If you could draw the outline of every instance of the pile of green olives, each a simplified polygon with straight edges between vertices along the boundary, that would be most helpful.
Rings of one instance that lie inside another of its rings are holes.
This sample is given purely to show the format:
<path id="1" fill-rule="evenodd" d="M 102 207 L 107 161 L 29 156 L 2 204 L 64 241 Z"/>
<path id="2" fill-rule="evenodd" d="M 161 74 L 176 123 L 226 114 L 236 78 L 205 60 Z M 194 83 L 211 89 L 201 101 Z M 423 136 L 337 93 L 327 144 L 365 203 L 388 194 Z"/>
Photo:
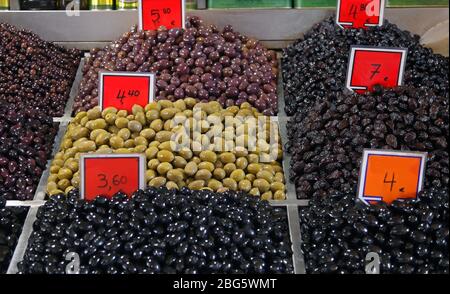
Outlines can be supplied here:
<path id="1" fill-rule="evenodd" d="M 69 125 L 58 152 L 51 164 L 47 188 L 49 195 L 65 193 L 80 186 L 79 158 L 81 154 L 88 153 L 112 154 L 143 153 L 147 158 L 146 182 L 149 186 L 158 187 L 164 186 L 170 189 L 180 189 L 184 187 L 195 190 L 210 190 L 216 192 L 223 192 L 229 190 L 242 191 L 265 200 L 285 200 L 285 181 L 281 161 L 283 154 L 280 139 L 278 135 L 278 125 L 260 113 L 248 103 L 243 103 L 239 106 L 232 106 L 225 109 L 217 102 L 198 103 L 195 98 L 187 98 L 176 101 L 162 100 L 144 106 L 134 105 L 131 112 L 110 107 L 102 110 L 98 107 L 78 113 Z M 255 126 L 248 122 L 259 122 L 262 127 L 255 131 Z"/>

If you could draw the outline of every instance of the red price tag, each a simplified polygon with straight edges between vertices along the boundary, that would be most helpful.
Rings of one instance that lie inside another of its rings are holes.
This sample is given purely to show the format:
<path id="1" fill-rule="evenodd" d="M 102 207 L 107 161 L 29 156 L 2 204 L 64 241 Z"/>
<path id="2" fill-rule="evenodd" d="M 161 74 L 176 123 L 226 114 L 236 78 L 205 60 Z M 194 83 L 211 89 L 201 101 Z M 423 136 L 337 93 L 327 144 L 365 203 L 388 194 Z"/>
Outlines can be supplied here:
<path id="1" fill-rule="evenodd" d="M 101 195 L 111 197 L 118 192 L 121 191 L 130 196 L 137 190 L 145 188 L 145 156 L 141 154 L 82 154 L 80 157 L 81 195 L 82 199 L 93 200 L 96 196 Z"/>
<path id="2" fill-rule="evenodd" d="M 374 85 L 378 84 L 388 88 L 398 86 L 402 84 L 407 53 L 407 49 L 396 48 L 362 47 L 352 46 L 351 51 L 348 69 L 347 80 L 346 84 L 347 88 L 358 93 L 363 93 L 367 91 L 372 91 Z"/>
<path id="3" fill-rule="evenodd" d="M 142 30 L 156 30 L 162 26 L 166 27 L 167 29 L 176 28 L 185 28 L 185 0 L 139 0 L 139 28 Z"/>
<path id="4" fill-rule="evenodd" d="M 417 198 L 418 193 L 422 190 L 427 153 L 378 150 L 364 150 L 360 174 L 358 193 L 358 197 L 365 202 L 373 202 L 382 201 L 390 203 L 397 199 L 413 199 Z"/>
<path id="5" fill-rule="evenodd" d="M 344 28 L 367 28 L 373 26 L 382 26 L 384 17 L 385 0 L 337 0 L 337 17 L 336 21 L 338 25 Z"/>
<path id="6" fill-rule="evenodd" d="M 132 107 L 136 104 L 144 106 L 153 101 L 154 94 L 155 76 L 154 74 L 146 73 L 111 72 L 100 72 L 99 79 L 99 104 L 102 109 L 112 106 L 120 110 L 124 110 L 131 111 Z"/>

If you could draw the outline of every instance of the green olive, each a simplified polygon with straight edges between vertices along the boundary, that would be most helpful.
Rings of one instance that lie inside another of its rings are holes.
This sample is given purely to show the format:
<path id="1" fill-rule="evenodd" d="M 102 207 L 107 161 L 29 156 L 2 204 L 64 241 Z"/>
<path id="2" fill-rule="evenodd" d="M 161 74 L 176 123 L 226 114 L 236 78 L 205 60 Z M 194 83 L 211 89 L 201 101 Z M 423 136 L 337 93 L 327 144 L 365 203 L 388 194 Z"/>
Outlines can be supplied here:
<path id="1" fill-rule="evenodd" d="M 164 108 L 166 109 L 161 110 L 160 115 L 163 120 L 168 120 L 173 118 L 177 111 L 177 109 L 175 108 Z"/>
<path id="2" fill-rule="evenodd" d="M 147 165 L 149 169 L 151 169 L 156 170 L 158 166 L 160 163 L 161 162 L 157 159 L 156 158 L 149 160 Z"/>
<path id="3" fill-rule="evenodd" d="M 247 171 L 252 174 L 256 175 L 259 171 L 261 171 L 262 168 L 260 164 L 254 163 L 250 163 L 247 167 Z"/>
<path id="4" fill-rule="evenodd" d="M 152 158 L 156 158 L 156 156 L 159 150 L 157 147 L 149 147 L 145 152 L 145 153 L 147 160 L 154 159 Z"/>
<path id="5" fill-rule="evenodd" d="M 252 188 L 252 184 L 249 180 L 245 179 L 241 180 L 238 184 L 238 187 L 240 191 L 249 192 Z"/>
<path id="6" fill-rule="evenodd" d="M 86 137 L 89 135 L 89 129 L 82 127 L 78 127 L 69 133 L 72 140 L 76 141 L 77 140 L 81 138 Z"/>
<path id="7" fill-rule="evenodd" d="M 123 117 L 118 117 L 115 121 L 116 128 L 117 126 L 120 129 L 129 127 L 128 126 L 128 122 L 129 122 L 127 118 Z"/>
<path id="8" fill-rule="evenodd" d="M 117 117 L 118 116 L 114 113 L 109 113 L 104 116 L 105 121 L 110 125 L 113 125 L 114 124 Z"/>
<path id="9" fill-rule="evenodd" d="M 114 136 L 112 136 L 109 140 L 110 146 L 115 149 L 118 149 L 123 147 L 124 145 L 124 140 L 120 137 L 116 135 Z"/>
<path id="10" fill-rule="evenodd" d="M 213 191 L 217 191 L 219 188 L 223 187 L 222 183 L 219 181 L 215 179 L 210 179 L 208 182 L 208 187 L 212 189 Z"/>
<path id="11" fill-rule="evenodd" d="M 262 170 L 258 172 L 256 176 L 257 176 L 258 179 L 264 179 L 268 182 L 270 183 L 273 182 L 273 178 L 274 178 L 273 174 L 267 170 Z"/>
<path id="12" fill-rule="evenodd" d="M 131 136 L 131 133 L 129 129 L 125 128 L 121 129 L 120 129 L 118 133 L 116 134 L 124 140 L 128 140 Z"/>
<path id="13" fill-rule="evenodd" d="M 136 104 L 132 106 L 132 114 L 135 115 L 139 113 L 143 113 L 144 112 L 144 108 L 141 106 Z"/>
<path id="14" fill-rule="evenodd" d="M 240 157 L 236 160 L 236 164 L 237 168 L 244 170 L 247 168 L 248 164 L 248 162 L 246 158 L 244 157 Z"/>
<path id="15" fill-rule="evenodd" d="M 277 191 L 283 191 L 284 193 L 285 189 L 285 185 L 283 183 L 279 182 L 272 182 L 270 186 L 271 191 L 275 193 Z"/>
<path id="16" fill-rule="evenodd" d="M 207 180 L 211 179 L 212 175 L 210 171 L 205 169 L 199 169 L 195 175 L 195 178 L 196 180 L 200 180 L 209 181 Z"/>
<path id="17" fill-rule="evenodd" d="M 172 169 L 168 171 L 166 177 L 170 180 L 175 182 L 179 182 L 183 180 L 184 178 L 183 172 L 177 169 Z"/>
<path id="18" fill-rule="evenodd" d="M 169 170 L 173 169 L 173 167 L 170 163 L 166 162 L 160 162 L 162 163 L 158 165 L 157 170 L 160 175 L 166 175 L 166 174 Z"/>
<path id="19" fill-rule="evenodd" d="M 111 134 L 104 132 L 105 133 L 100 133 L 96 138 L 95 140 L 95 144 L 98 146 L 104 145 L 108 143 L 110 138 L 111 138 Z"/>
<path id="20" fill-rule="evenodd" d="M 64 161 L 61 159 L 56 159 L 52 161 L 51 165 L 55 165 L 60 167 L 64 166 Z"/>
<path id="21" fill-rule="evenodd" d="M 94 151 L 96 150 L 96 146 L 95 142 L 88 140 L 89 141 L 84 141 L 76 145 L 77 148 L 79 152 L 89 152 Z"/>
<path id="22" fill-rule="evenodd" d="M 87 111 L 87 116 L 89 120 L 94 120 L 100 118 L 102 116 L 102 112 L 100 111 L 100 107 L 97 106 Z"/>
<path id="23" fill-rule="evenodd" d="M 188 186 L 189 189 L 194 190 L 199 190 L 204 187 L 205 183 L 205 181 L 203 180 L 198 180 L 191 182 Z"/>
<path id="24" fill-rule="evenodd" d="M 236 191 L 238 186 L 237 187 L 237 183 L 234 179 L 228 178 L 224 178 L 222 182 L 224 187 L 229 188 L 231 190 Z"/>
<path id="25" fill-rule="evenodd" d="M 157 155 L 158 160 L 162 162 L 172 162 L 174 160 L 174 156 L 172 152 L 166 150 L 162 150 L 158 152 Z"/>
<path id="26" fill-rule="evenodd" d="M 187 176 L 192 176 L 196 174 L 198 170 L 197 164 L 196 163 L 191 161 L 192 162 L 187 163 L 187 164 L 184 169 L 185 172 Z"/>
<path id="27" fill-rule="evenodd" d="M 213 163 L 215 163 L 217 159 L 217 154 L 212 151 L 208 150 L 206 151 L 202 151 L 199 155 L 199 156 L 202 161 L 207 161 Z"/>
<path id="28" fill-rule="evenodd" d="M 174 107 L 180 111 L 182 111 L 186 110 L 186 104 L 184 100 L 178 99 L 180 100 L 178 100 L 174 102 L 173 103 L 173 107 Z"/>
<path id="29" fill-rule="evenodd" d="M 270 187 L 269 181 L 268 183 L 267 180 L 263 179 L 255 179 L 253 183 L 253 186 L 259 189 L 261 193 L 265 193 L 265 192 L 269 191 Z"/>
<path id="30" fill-rule="evenodd" d="M 170 181 L 169 180 L 166 184 L 166 188 L 170 190 L 174 190 L 179 189 L 179 187 L 176 182 Z"/>
<path id="31" fill-rule="evenodd" d="M 161 107 L 160 103 L 159 103 L 155 101 L 153 102 L 152 102 L 146 105 L 144 109 L 147 112 L 151 110 L 158 110 L 158 112 L 161 108 Z"/>
<path id="32" fill-rule="evenodd" d="M 173 163 L 174 167 L 179 168 L 180 168 L 184 169 L 187 164 L 187 162 L 183 157 L 179 156 L 175 156 Z"/>
<path id="33" fill-rule="evenodd" d="M 72 147 L 73 145 L 73 141 L 70 139 L 64 139 L 61 144 L 61 148 L 63 149 L 67 149 Z"/>
<path id="34" fill-rule="evenodd" d="M 182 148 L 178 153 L 180 156 L 187 160 L 191 159 L 193 157 L 193 153 L 190 149 L 185 147 L 186 148 Z"/>
<path id="35" fill-rule="evenodd" d="M 144 129 L 140 132 L 140 136 L 141 136 L 147 139 L 147 140 L 151 140 L 155 137 L 156 133 L 153 129 L 149 128 L 145 129 Z"/>
<path id="36" fill-rule="evenodd" d="M 76 160 L 74 159 L 70 159 L 65 162 L 64 166 L 70 169 L 71 171 L 75 173 L 76 172 L 79 170 L 79 162 Z"/>
<path id="37" fill-rule="evenodd" d="M 158 132 L 162 130 L 163 128 L 163 123 L 161 119 L 155 119 L 157 120 L 153 120 L 150 124 L 150 128 L 154 130 L 156 132 Z"/>
<path id="38" fill-rule="evenodd" d="M 132 132 L 134 132 L 139 133 L 142 129 L 142 125 L 139 121 L 135 120 L 133 120 L 128 122 L 128 129 Z"/>
<path id="39" fill-rule="evenodd" d="M 234 154 L 230 152 L 226 152 L 219 155 L 219 158 L 224 164 L 229 163 L 234 163 L 236 160 L 236 158 Z"/>
<path id="40" fill-rule="evenodd" d="M 148 122 L 151 122 L 160 118 L 160 112 L 157 110 L 151 110 L 147 112 L 146 112 L 145 116 Z"/>
<path id="41" fill-rule="evenodd" d="M 214 164 L 210 162 L 207 162 L 203 161 L 205 162 L 200 162 L 198 165 L 199 169 L 205 169 L 211 172 L 213 172 L 215 168 L 215 165 Z"/>
<path id="42" fill-rule="evenodd" d="M 237 169 L 235 170 L 230 174 L 230 178 L 236 181 L 237 182 L 238 182 L 242 181 L 245 177 L 245 172 L 241 169 Z"/>
<path id="43" fill-rule="evenodd" d="M 173 106 L 173 102 L 169 100 L 165 99 L 161 100 L 160 100 L 157 102 L 161 105 L 161 109 L 168 108 L 172 108 Z"/>
<path id="44" fill-rule="evenodd" d="M 170 141 L 174 133 L 170 131 L 160 131 L 156 133 L 155 140 L 159 142 L 163 142 Z"/>
<path id="45" fill-rule="evenodd" d="M 58 177 L 60 180 L 63 179 L 71 179 L 73 175 L 73 172 L 68 168 L 63 168 L 59 169 L 58 173 Z"/>
<path id="46" fill-rule="evenodd" d="M 69 179 L 60 179 L 62 180 L 58 181 L 58 188 L 62 190 L 64 190 L 72 184 L 70 183 Z"/>
<path id="47" fill-rule="evenodd" d="M 224 169 L 220 168 L 216 168 L 213 173 L 215 179 L 220 180 L 224 179 L 226 177 L 226 173 Z"/>
<path id="48" fill-rule="evenodd" d="M 117 110 L 118 111 L 115 107 L 109 107 L 105 108 L 101 113 L 101 115 L 104 119 L 108 114 L 117 114 Z"/>
<path id="49" fill-rule="evenodd" d="M 134 139 L 134 141 L 136 146 L 142 145 L 146 147 L 148 144 L 148 143 L 147 139 L 141 136 L 139 136 Z"/>
<path id="50" fill-rule="evenodd" d="M 286 196 L 284 191 L 278 190 L 275 193 L 274 191 L 273 198 L 276 200 L 286 200 Z"/>
<path id="51" fill-rule="evenodd" d="M 139 122 L 142 126 L 146 125 L 147 121 L 146 120 L 145 114 L 142 112 L 140 112 L 135 115 L 135 120 Z"/>
<path id="52" fill-rule="evenodd" d="M 227 175 L 230 175 L 235 169 L 236 171 L 236 165 L 233 163 L 228 163 L 224 166 L 223 170 L 224 169 Z"/>
<path id="53" fill-rule="evenodd" d="M 265 201 L 271 200 L 273 199 L 273 195 L 271 191 L 270 191 L 263 193 L 261 196 L 261 200 L 267 200 Z"/>
<path id="54" fill-rule="evenodd" d="M 125 141 L 124 144 L 124 148 L 131 148 L 135 147 L 135 141 L 133 139 L 129 139 Z"/>
<path id="55" fill-rule="evenodd" d="M 156 177 L 151 180 L 150 179 L 149 185 L 153 187 L 161 187 L 165 185 L 167 181 L 166 178 L 162 177 Z"/>
<path id="56" fill-rule="evenodd" d="M 86 128 L 87 126 L 90 130 L 102 129 L 104 129 L 106 128 L 108 124 L 107 123 L 104 119 L 100 118 L 95 120 L 94 120 L 90 122 L 89 128 L 87 123 L 86 126 Z"/>
<path id="57" fill-rule="evenodd" d="M 52 181 L 50 182 L 48 182 L 47 187 L 47 192 L 48 192 L 58 189 L 58 186 L 56 182 Z"/>

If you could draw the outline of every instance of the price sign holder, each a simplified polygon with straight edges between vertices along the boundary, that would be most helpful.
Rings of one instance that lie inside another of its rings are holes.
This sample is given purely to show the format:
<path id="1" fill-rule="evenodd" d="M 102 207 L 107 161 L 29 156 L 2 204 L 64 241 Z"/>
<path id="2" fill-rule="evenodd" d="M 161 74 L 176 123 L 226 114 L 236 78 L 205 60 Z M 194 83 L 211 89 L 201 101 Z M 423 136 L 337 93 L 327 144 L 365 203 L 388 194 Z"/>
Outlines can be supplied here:
<path id="1" fill-rule="evenodd" d="M 82 154 L 80 157 L 81 195 L 81 199 L 92 200 L 99 195 L 111 197 L 118 192 L 121 191 L 130 196 L 136 190 L 145 188 L 145 174 L 146 160 L 144 154 Z"/>
<path id="2" fill-rule="evenodd" d="M 143 107 L 154 100 L 155 90 L 155 74 L 149 73 L 112 72 L 99 72 L 99 104 L 101 109 L 103 109 L 111 106 L 121 110 L 123 109 L 128 111 L 132 110 L 133 105 L 137 104 Z"/>
<path id="3" fill-rule="evenodd" d="M 378 84 L 388 88 L 390 88 L 402 85 L 407 55 L 407 49 L 399 48 L 387 48 L 363 46 L 352 46 L 349 59 L 346 87 L 351 90 L 361 94 L 367 91 L 371 91 L 374 85 Z"/>
<path id="4" fill-rule="evenodd" d="M 337 14 L 336 23 L 343 28 L 365 28 L 383 25 L 385 4 L 385 0 L 337 0 Z"/>
<path id="5" fill-rule="evenodd" d="M 156 30 L 162 26 L 166 27 L 167 29 L 176 28 L 185 28 L 185 0 L 139 0 L 139 4 L 138 8 L 139 14 L 139 30 Z"/>
<path id="6" fill-rule="evenodd" d="M 390 203 L 397 199 L 416 199 L 418 194 L 422 190 L 423 184 L 427 153 L 419 152 L 398 151 L 365 149 L 363 153 L 363 160 L 361 165 L 358 189 L 358 197 L 366 203 L 382 201 Z"/>

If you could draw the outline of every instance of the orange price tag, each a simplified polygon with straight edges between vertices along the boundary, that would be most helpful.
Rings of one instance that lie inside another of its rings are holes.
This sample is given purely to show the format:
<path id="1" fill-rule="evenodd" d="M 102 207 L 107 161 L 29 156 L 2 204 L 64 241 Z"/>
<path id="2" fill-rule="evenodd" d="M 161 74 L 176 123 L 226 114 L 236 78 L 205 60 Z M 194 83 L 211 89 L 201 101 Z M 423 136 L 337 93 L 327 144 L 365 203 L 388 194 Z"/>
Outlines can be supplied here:
<path id="1" fill-rule="evenodd" d="M 358 193 L 358 197 L 366 203 L 381 201 L 390 203 L 397 199 L 415 199 L 421 190 L 423 185 L 424 175 L 427 153 L 380 150 L 375 150 L 365 149 L 363 155 L 363 160 L 361 166 Z"/>
<path id="2" fill-rule="evenodd" d="M 122 192 L 130 196 L 137 190 L 145 188 L 145 165 L 146 162 L 144 154 L 82 154 L 80 157 L 81 195 L 81 199 L 92 200 L 99 195 L 111 197 L 118 192 Z"/>

